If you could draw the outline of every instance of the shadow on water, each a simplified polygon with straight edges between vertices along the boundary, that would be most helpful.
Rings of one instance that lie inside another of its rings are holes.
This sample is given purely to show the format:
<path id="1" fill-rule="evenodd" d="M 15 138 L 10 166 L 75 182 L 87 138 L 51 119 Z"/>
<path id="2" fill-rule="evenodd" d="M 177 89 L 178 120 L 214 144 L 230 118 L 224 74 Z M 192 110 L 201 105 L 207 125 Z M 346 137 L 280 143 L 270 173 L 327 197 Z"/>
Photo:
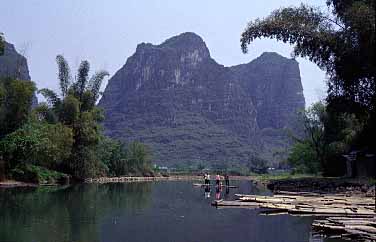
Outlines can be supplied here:
<path id="1" fill-rule="evenodd" d="M 213 199 L 218 198 L 232 200 L 236 193 L 271 194 L 267 190 L 255 187 L 248 181 L 239 181 L 236 185 L 240 188 L 232 189 L 222 189 L 193 187 L 191 182 L 173 182 L 168 182 L 89 185 L 80 185 L 63 188 L 21 188 L 0 190 L 0 241 L 15 242 L 100 242 L 121 242 L 125 241 L 140 242 L 150 241 L 161 242 L 171 241 L 186 242 L 226 242 L 230 241 L 243 242 L 340 242 L 321 238 L 313 238 L 311 231 L 312 218 L 306 217 L 294 217 L 285 215 L 277 216 L 260 216 L 257 210 L 235 208 L 231 209 L 216 209 L 210 205 Z"/>

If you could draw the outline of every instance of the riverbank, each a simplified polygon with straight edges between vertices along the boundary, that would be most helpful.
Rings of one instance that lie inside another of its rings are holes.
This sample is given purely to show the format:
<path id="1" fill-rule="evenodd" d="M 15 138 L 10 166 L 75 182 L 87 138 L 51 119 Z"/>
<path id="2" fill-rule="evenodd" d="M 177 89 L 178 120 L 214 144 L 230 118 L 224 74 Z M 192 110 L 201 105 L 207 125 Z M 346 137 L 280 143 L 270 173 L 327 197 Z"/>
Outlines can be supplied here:
<path id="1" fill-rule="evenodd" d="M 253 175 L 251 176 L 230 176 L 230 181 L 248 180 L 255 184 L 266 187 L 273 192 L 278 193 L 278 191 L 301 192 L 310 192 L 322 194 L 326 193 L 361 194 L 371 196 L 375 193 L 374 179 L 359 179 L 315 177 L 304 175 L 280 175 L 276 176 L 272 175 Z M 154 176 L 133 176 L 111 177 L 88 178 L 78 183 L 114 183 L 137 182 L 168 181 L 202 181 L 203 179 L 202 175 L 162 175 L 161 174 Z M 38 183 L 30 183 L 12 180 L 8 180 L 0 182 L 0 187 L 4 188 L 21 187 L 29 187 L 59 185 L 59 183 Z"/>
<path id="2" fill-rule="evenodd" d="M 109 177 L 91 178 L 85 179 L 85 183 L 112 183 L 133 182 L 138 182 L 159 181 L 180 181 L 178 180 L 187 181 L 191 181 L 189 180 L 196 181 L 202 181 L 203 179 L 202 175 L 178 175 L 164 176 L 160 175 L 162 176 L 145 177 L 135 176 L 113 177 Z M 230 179 L 233 180 L 256 180 L 251 176 L 231 176 Z"/>
<path id="3" fill-rule="evenodd" d="M 3 180 L 5 181 L 0 181 L 0 188 L 7 188 L 24 187 L 35 187 L 39 186 L 39 184 L 27 183 L 19 181 L 11 180 Z"/>
<path id="4" fill-rule="evenodd" d="M 359 178 L 341 178 L 319 177 L 302 177 L 300 178 L 292 178 L 272 179 L 261 181 L 270 190 L 276 193 L 280 191 L 299 192 L 308 192 L 320 194 L 331 194 L 358 195 L 369 196 L 374 197 L 375 191 L 375 179 Z"/>
<path id="5" fill-rule="evenodd" d="M 163 175 L 157 176 L 133 176 L 111 177 L 88 178 L 83 181 L 83 183 L 96 183 L 100 184 L 109 183 L 116 183 L 137 182 L 142 182 L 165 181 L 202 181 L 204 177 L 197 175 L 173 175 L 169 176 Z M 8 180 L 0 182 L 0 188 L 26 187 L 50 186 L 56 185 L 57 186 L 62 184 L 54 183 L 48 184 L 28 183 L 20 181 L 11 180 Z M 232 176 L 230 179 L 234 181 L 247 180 L 255 182 L 255 178 L 251 176 Z"/>
<path id="6" fill-rule="evenodd" d="M 287 176 L 268 176 L 263 175 L 259 176 L 231 176 L 230 180 L 236 181 L 241 180 L 248 180 L 255 184 L 267 187 L 271 192 L 278 193 L 279 191 L 296 192 L 310 192 L 320 194 L 329 194 L 329 193 L 354 195 L 355 194 L 363 196 L 374 197 L 375 189 L 374 181 L 370 179 L 359 179 L 314 177 L 305 175 Z M 159 176 L 147 177 L 135 176 L 113 177 L 87 178 L 84 183 L 113 183 L 136 182 L 165 181 L 173 181 L 184 180 L 200 181 L 204 178 L 200 175 L 178 175 L 164 176 Z"/>

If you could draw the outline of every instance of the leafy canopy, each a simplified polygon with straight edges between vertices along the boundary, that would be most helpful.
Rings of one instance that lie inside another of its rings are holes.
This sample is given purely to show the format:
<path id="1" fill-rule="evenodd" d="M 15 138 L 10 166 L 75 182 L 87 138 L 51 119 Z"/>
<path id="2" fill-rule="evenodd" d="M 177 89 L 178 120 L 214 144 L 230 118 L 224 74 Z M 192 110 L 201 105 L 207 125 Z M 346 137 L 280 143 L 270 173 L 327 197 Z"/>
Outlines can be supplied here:
<path id="1" fill-rule="evenodd" d="M 0 138 L 14 131 L 20 127 L 26 122 L 31 111 L 32 99 L 35 88 L 34 83 L 30 81 L 18 80 L 10 78 L 6 78 L 4 79 L 0 79 Z"/>
<path id="2" fill-rule="evenodd" d="M 34 164 L 44 166 L 44 167 L 55 168 L 63 161 L 69 158 L 73 141 L 73 134 L 71 129 L 59 123 L 55 124 L 51 124 L 35 121 L 31 119 L 25 125 L 8 135 L 0 141 L 0 154 L 9 162 L 8 167 L 13 168 L 20 164 Z"/>
<path id="3" fill-rule="evenodd" d="M 322 172 L 326 175 L 339 175 L 338 165 L 337 161 L 342 162 L 342 154 L 347 153 L 351 150 L 351 146 L 359 137 L 359 135 L 363 129 L 364 124 L 353 114 L 329 111 L 325 102 L 317 102 L 302 113 L 302 122 L 304 125 L 304 137 L 301 139 L 296 139 L 296 143 L 289 154 L 288 161 L 298 172 L 307 173 L 317 173 Z"/>
<path id="4" fill-rule="evenodd" d="M 39 90 L 39 93 L 43 95 L 46 99 L 49 105 L 53 107 L 57 113 L 58 112 L 61 111 L 61 105 L 63 105 L 66 98 L 70 96 L 71 100 L 74 98 L 80 103 L 80 108 L 79 112 L 88 111 L 92 110 L 95 106 L 96 103 L 99 98 L 99 91 L 102 83 L 105 77 L 110 74 L 106 71 L 102 70 L 97 72 L 89 79 L 90 65 L 88 61 L 82 61 L 79 67 L 74 82 L 72 79 L 70 68 L 68 63 L 63 56 L 59 55 L 55 58 L 58 66 L 58 76 L 60 88 L 60 96 L 52 90 L 46 88 Z"/>
<path id="5" fill-rule="evenodd" d="M 96 103 L 99 97 L 99 91 L 101 84 L 105 77 L 109 75 L 107 71 L 102 71 L 96 72 L 89 80 L 90 66 L 89 61 L 82 61 L 78 69 L 73 81 L 68 63 L 63 56 L 59 55 L 56 58 L 58 69 L 58 76 L 60 88 L 60 95 L 49 89 L 42 89 L 38 91 L 46 98 L 48 106 L 40 109 L 39 115 L 46 121 L 53 122 L 60 122 L 72 129 L 73 137 L 73 141 L 71 155 L 64 165 L 66 171 L 78 178 L 82 178 L 96 176 L 101 169 L 103 168 L 99 159 L 96 155 L 96 149 L 102 135 L 99 123 L 103 118 L 100 110 L 96 107 Z"/>
<path id="6" fill-rule="evenodd" d="M 268 17 L 251 21 L 241 36 L 241 46 L 244 53 L 248 52 L 248 44 L 259 38 L 270 38 L 294 45 L 294 56 L 307 57 L 321 68 L 326 71 L 329 77 L 328 86 L 329 102 L 333 99 L 342 99 L 357 103 L 369 110 L 374 111 L 376 107 L 375 78 L 375 8 L 376 2 L 372 0 L 327 0 L 328 11 L 323 11 L 318 8 L 305 5 L 298 7 L 281 8 L 272 12 Z"/>

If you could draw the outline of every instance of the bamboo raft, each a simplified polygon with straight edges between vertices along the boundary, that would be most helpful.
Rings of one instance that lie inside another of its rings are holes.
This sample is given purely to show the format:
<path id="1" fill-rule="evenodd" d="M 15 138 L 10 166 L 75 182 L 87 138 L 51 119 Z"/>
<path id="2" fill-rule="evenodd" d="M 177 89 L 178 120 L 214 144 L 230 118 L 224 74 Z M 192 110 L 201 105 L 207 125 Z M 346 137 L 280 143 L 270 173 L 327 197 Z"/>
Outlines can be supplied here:
<path id="1" fill-rule="evenodd" d="M 253 209 L 261 209 L 261 214 L 266 215 L 289 214 L 296 216 L 313 216 L 321 218 L 312 223 L 314 230 L 337 236 L 340 235 L 346 238 L 357 239 L 364 241 L 376 241 L 376 210 L 374 197 L 352 196 L 346 196 L 343 194 L 321 194 L 305 192 L 306 193 L 292 192 L 280 192 L 279 194 L 271 196 L 265 196 L 237 194 L 238 199 L 234 201 L 227 201 L 219 200 L 213 201 L 212 205 L 220 208 L 231 207 L 239 207 Z"/>
<path id="2" fill-rule="evenodd" d="M 116 183 L 137 182 L 141 182 L 160 181 L 168 181 L 189 180 L 200 180 L 201 178 L 202 177 L 194 176 L 170 176 L 166 177 L 162 176 L 149 177 L 131 176 L 126 176 L 122 177 L 109 177 L 91 178 L 87 178 L 84 183 L 101 183 L 99 184 L 108 183 Z"/>
<path id="3" fill-rule="evenodd" d="M 376 241 L 376 217 L 364 218 L 335 217 L 330 217 L 320 220 L 315 220 L 312 225 L 314 230 L 323 233 L 332 234 L 336 234 L 340 233 L 342 237 L 353 240 L 372 241 Z"/>
<path id="4" fill-rule="evenodd" d="M 197 183 L 193 183 L 193 186 L 200 187 L 212 186 L 215 187 L 213 186 L 217 187 L 217 185 L 215 184 L 207 184 Z M 231 186 L 221 185 L 221 187 L 232 188 L 238 188 L 238 186 L 230 185 Z"/>

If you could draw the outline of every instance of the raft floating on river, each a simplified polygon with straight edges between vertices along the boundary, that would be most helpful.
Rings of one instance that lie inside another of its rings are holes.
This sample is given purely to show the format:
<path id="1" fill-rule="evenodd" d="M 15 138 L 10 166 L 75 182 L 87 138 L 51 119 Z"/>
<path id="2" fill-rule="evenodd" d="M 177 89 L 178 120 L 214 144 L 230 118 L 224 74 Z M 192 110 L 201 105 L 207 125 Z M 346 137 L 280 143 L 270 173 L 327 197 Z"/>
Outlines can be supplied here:
<path id="1" fill-rule="evenodd" d="M 218 185 L 212 184 L 208 184 L 194 183 L 193 186 L 201 187 L 212 186 L 216 186 Z M 221 185 L 221 187 L 230 188 L 238 188 L 238 186 L 234 186 L 232 185 L 228 186 L 224 185 Z"/>

